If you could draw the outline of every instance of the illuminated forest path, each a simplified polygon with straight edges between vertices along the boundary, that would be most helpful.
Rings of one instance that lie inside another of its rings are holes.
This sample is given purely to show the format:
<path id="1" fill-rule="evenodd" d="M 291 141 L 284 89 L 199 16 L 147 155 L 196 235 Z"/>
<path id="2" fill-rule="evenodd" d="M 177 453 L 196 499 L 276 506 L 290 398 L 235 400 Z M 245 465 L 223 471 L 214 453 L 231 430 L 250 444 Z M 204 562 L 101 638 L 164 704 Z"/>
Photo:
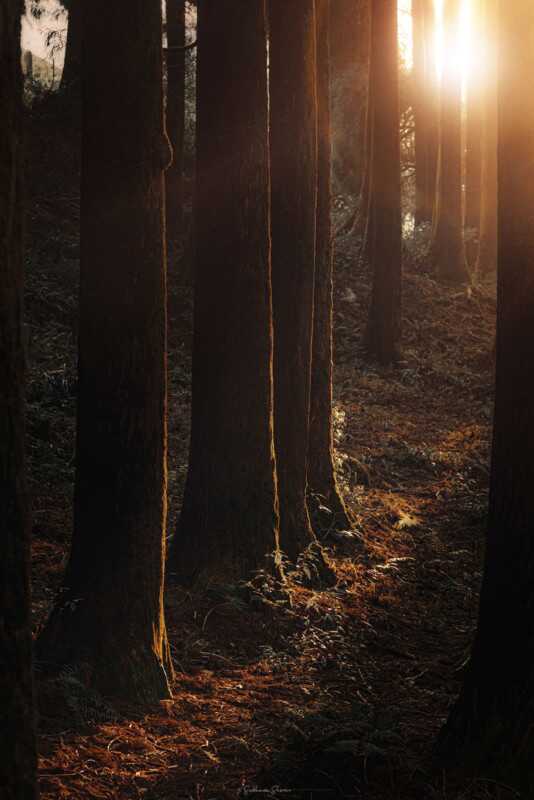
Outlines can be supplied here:
<path id="1" fill-rule="evenodd" d="M 113 707 L 85 690 L 74 672 L 67 672 L 40 690 L 40 762 L 43 799 L 138 798 L 165 800 L 253 797 L 363 797 L 371 799 L 485 797 L 485 786 L 475 786 L 469 795 L 444 792 L 427 774 L 432 742 L 458 689 L 475 618 L 485 518 L 491 412 L 494 288 L 489 285 L 454 290 L 438 285 L 417 262 L 416 253 L 407 252 L 404 299 L 404 361 L 394 369 L 382 370 L 365 363 L 359 346 L 365 319 L 369 279 L 364 269 L 355 269 L 352 245 L 345 239 L 337 247 L 335 322 L 336 346 L 335 427 L 338 477 L 356 522 L 352 532 L 323 539 L 339 580 L 333 589 L 307 588 L 297 582 L 288 590 L 264 576 L 248 587 L 214 587 L 201 593 L 170 589 L 167 599 L 167 618 L 177 673 L 173 699 L 150 711 Z M 40 245 L 50 268 L 29 273 L 28 308 L 35 325 L 29 392 L 29 439 L 34 493 L 34 619 L 38 627 L 48 610 L 63 567 L 68 544 L 74 420 L 75 356 L 72 328 L 75 288 L 70 272 L 50 255 L 53 240 L 48 229 Z M 188 434 L 190 294 L 171 280 L 170 427 L 171 531 L 175 520 L 186 468 Z M 56 235 L 74 241 L 73 227 Z M 285 791 L 258 793 L 275 785 Z"/>

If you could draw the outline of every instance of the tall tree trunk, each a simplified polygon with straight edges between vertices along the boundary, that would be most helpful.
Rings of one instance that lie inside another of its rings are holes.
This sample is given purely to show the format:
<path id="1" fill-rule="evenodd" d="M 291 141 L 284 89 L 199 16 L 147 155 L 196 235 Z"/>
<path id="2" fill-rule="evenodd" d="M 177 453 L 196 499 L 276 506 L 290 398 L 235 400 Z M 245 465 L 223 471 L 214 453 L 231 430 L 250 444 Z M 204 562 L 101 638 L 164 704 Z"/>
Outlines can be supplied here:
<path id="1" fill-rule="evenodd" d="M 429 0 L 412 0 L 413 60 L 413 97 L 412 106 L 414 115 L 415 137 L 415 226 L 431 220 L 431 208 L 428 207 L 427 196 L 429 165 L 429 115 L 427 83 L 428 85 L 429 57 L 427 50 L 427 42 L 426 29 Z"/>
<path id="2" fill-rule="evenodd" d="M 83 15 L 82 6 L 83 0 L 69 0 L 63 3 L 68 11 L 68 20 L 67 39 L 64 65 L 61 80 L 61 89 L 73 94 L 79 95 L 81 88 L 82 56 L 82 45 Z"/>
<path id="3" fill-rule="evenodd" d="M 168 679 L 172 674 L 163 613 L 164 540 L 166 520 L 166 343 L 163 173 L 171 157 L 163 129 L 161 5 L 140 0 L 95 0 L 84 4 L 84 34 L 99 45 L 84 50 L 83 81 L 83 132 L 81 222 L 81 268 L 77 447 L 72 548 L 60 596 L 38 643 L 43 661 L 85 665 L 87 681 L 104 693 L 147 702 L 169 696 Z"/>
<path id="4" fill-rule="evenodd" d="M 33 706 L 29 588 L 29 534 L 28 501 L 25 476 L 24 434 L 24 399 L 25 361 L 22 332 L 23 271 L 22 212 L 22 89 L 20 63 L 20 23 L 22 8 L 18 0 L 5 0 L 0 7 L 0 187 L 0 655 L 0 794 L 3 800 L 34 800 L 37 796 L 35 780 L 36 760 Z"/>
<path id="5" fill-rule="evenodd" d="M 336 187 L 357 199 L 360 194 L 365 164 L 366 108 L 368 85 L 369 41 L 369 0 L 336 0 L 331 6 L 331 69 L 330 73 L 333 123 L 332 132 L 333 172 Z"/>
<path id="6" fill-rule="evenodd" d="M 332 335 L 333 291 L 331 225 L 331 171 L 329 66 L 329 22 L 330 0 L 316 0 L 317 46 L 318 165 L 318 183 L 316 237 L 316 262 L 311 385 L 308 482 L 310 495 L 320 498 L 315 511 L 322 506 L 330 511 L 322 528 L 350 529 L 350 522 L 336 482 L 333 461 L 332 398 Z"/>
<path id="7" fill-rule="evenodd" d="M 182 234 L 183 198 L 183 159 L 185 108 L 185 52 L 183 48 L 185 44 L 185 0 L 167 0 L 166 8 L 167 30 L 167 82 L 166 123 L 167 131 L 173 150 L 173 161 L 165 176 L 166 198 L 166 232 L 169 261 L 173 266 Z"/>
<path id="8" fill-rule="evenodd" d="M 468 279 L 468 274 L 463 241 L 462 210 L 461 97 L 461 72 L 458 64 L 454 58 L 444 58 L 440 95 L 441 99 L 440 141 L 436 207 L 435 211 L 433 239 L 431 247 L 431 255 L 438 277 L 445 282 L 460 283 Z M 459 33 L 460 0 L 444 0 L 444 53 L 455 52 Z"/>
<path id="9" fill-rule="evenodd" d="M 197 255 L 195 277 L 192 425 L 190 459 L 183 506 L 170 556 L 171 570 L 184 582 L 201 575 L 226 582 L 246 578 L 255 569 L 266 565 L 266 556 L 275 550 L 278 524 L 273 443 L 272 390 L 272 341 L 269 224 L 268 106 L 266 43 L 266 14 L 264 2 L 244 3 L 239 0 L 219 0 L 198 5 L 198 34 Z"/>
<path id="10" fill-rule="evenodd" d="M 534 72 L 534 7 L 529 0 L 520 0 L 512 5 L 503 4 L 500 9 L 499 86 L 499 122 L 498 287 L 495 413 L 486 555 L 479 611 L 478 628 L 461 695 L 441 736 L 440 750 L 452 765 L 483 773 L 521 790 L 524 797 L 533 797 L 534 707 L 534 545 L 532 522 L 534 518 L 534 458 L 534 408 L 531 400 L 534 383 L 534 227 L 534 96 L 526 90 Z"/>
<path id="11" fill-rule="evenodd" d="M 484 128 L 484 104 L 485 84 L 487 76 L 483 67 L 480 63 L 479 52 L 475 49 L 467 80 L 467 112 L 466 135 L 465 174 L 465 208 L 464 225 L 469 233 L 474 233 L 473 238 L 467 239 L 465 246 L 467 262 L 470 267 L 474 267 L 477 259 L 480 234 L 481 199 L 482 177 L 482 147 Z M 471 0 L 471 26 L 473 31 L 477 31 L 479 35 L 476 39 L 483 38 L 483 6 L 481 0 Z"/>
<path id="12" fill-rule="evenodd" d="M 401 279 L 402 265 L 401 250 L 402 242 L 401 219 L 399 119 L 398 74 L 397 0 L 373 0 L 371 29 L 371 131 L 370 214 L 371 229 L 368 241 L 369 260 L 373 271 L 373 288 L 366 335 L 366 346 L 370 355 L 382 363 L 394 362 L 399 356 L 401 332 Z"/>
<path id="13" fill-rule="evenodd" d="M 427 111 L 427 140 L 426 197 L 425 201 L 426 215 L 426 221 L 433 223 L 436 202 L 438 158 L 439 153 L 440 119 L 440 96 L 437 67 L 436 50 L 436 15 L 435 2 L 427 1 L 425 5 L 424 23 L 425 51 L 426 60 L 425 67 L 425 104 Z"/>
<path id="14" fill-rule="evenodd" d="M 496 44 L 497 32 L 497 8 L 495 0 L 485 0 L 485 54 L 486 76 L 483 100 L 482 167 L 481 186 L 481 204 L 480 239 L 477 266 L 477 273 L 486 274 L 495 270 L 497 265 L 497 137 L 498 124 L 497 115 L 497 84 L 498 80 Z"/>
<path id="15" fill-rule="evenodd" d="M 280 512 L 280 547 L 292 561 L 313 539 L 306 499 L 310 400 L 311 360 L 314 293 L 316 213 L 317 199 L 317 123 L 315 5 L 314 0 L 300 0 L 288 16 L 286 0 L 270 0 L 270 113 L 273 317 L 274 321 L 274 390 L 275 436 Z"/>

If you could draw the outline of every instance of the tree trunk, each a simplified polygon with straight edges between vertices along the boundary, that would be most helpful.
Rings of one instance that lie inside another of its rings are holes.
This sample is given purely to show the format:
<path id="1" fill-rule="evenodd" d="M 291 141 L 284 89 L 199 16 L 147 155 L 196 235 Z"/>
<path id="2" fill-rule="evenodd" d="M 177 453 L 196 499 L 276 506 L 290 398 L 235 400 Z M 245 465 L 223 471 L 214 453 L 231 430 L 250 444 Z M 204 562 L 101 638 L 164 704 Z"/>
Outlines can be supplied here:
<path id="1" fill-rule="evenodd" d="M 425 76 L 425 87 L 426 97 L 425 102 L 428 115 L 427 142 L 428 150 L 426 196 L 425 204 L 427 221 L 433 223 L 436 201 L 440 127 L 440 95 L 437 68 L 436 51 L 436 11 L 434 2 L 427 2 L 425 6 L 424 27 L 426 63 Z"/>
<path id="2" fill-rule="evenodd" d="M 280 547 L 291 560 L 295 560 L 299 554 L 313 539 L 306 499 L 308 452 L 315 259 L 315 238 L 317 195 L 317 124 L 315 6 L 314 0 L 300 0 L 290 16 L 287 12 L 287 0 L 270 0 L 270 115 L 273 307 L 274 331 L 274 390 L 275 436 L 280 512 Z"/>
<path id="3" fill-rule="evenodd" d="M 330 510 L 325 519 L 318 515 L 321 529 L 349 529 L 351 525 L 336 482 L 333 461 L 332 398 L 332 327 L 333 301 L 331 225 L 330 209 L 331 203 L 331 184 L 329 74 L 329 16 L 330 0 L 316 0 L 317 44 L 318 165 L 318 183 L 316 237 L 316 260 L 310 414 L 308 492 L 317 499 L 314 511 L 318 512 L 321 506 Z"/>
<path id="4" fill-rule="evenodd" d="M 485 54 L 486 76 L 483 100 L 482 162 L 480 239 L 477 266 L 477 273 L 484 275 L 496 270 L 497 262 L 497 132 L 498 125 L 497 114 L 497 83 L 498 79 L 496 46 L 497 30 L 497 9 L 495 0 L 485 0 Z"/>
<path id="5" fill-rule="evenodd" d="M 413 105 L 415 132 L 415 178 L 416 188 L 415 211 L 415 226 L 432 221 L 435 171 L 433 160 L 435 156 L 432 145 L 433 108 L 435 104 L 436 76 L 433 58 L 434 48 L 431 36 L 434 30 L 433 3 L 429 0 L 413 0 L 412 7 L 413 42 Z"/>
<path id="6" fill-rule="evenodd" d="M 441 280 L 451 283 L 460 283 L 468 280 L 468 274 L 463 241 L 462 212 L 462 164 L 461 141 L 461 74 L 458 63 L 452 58 L 445 58 L 441 84 L 441 107 L 439 159 L 437 189 L 437 202 L 435 212 L 433 240 L 431 247 L 431 257 L 438 276 Z M 444 53 L 455 53 L 459 32 L 460 0 L 444 0 Z"/>
<path id="7" fill-rule="evenodd" d="M 185 52 L 182 48 L 185 44 L 185 0 L 167 0 L 167 80 L 166 123 L 167 131 L 173 150 L 173 161 L 165 176 L 166 200 L 166 234 L 169 258 L 169 263 L 174 266 L 178 249 L 182 235 L 183 207 L 183 162 L 185 103 Z"/>
<path id="8" fill-rule="evenodd" d="M 266 565 L 266 557 L 275 550 L 278 524 L 273 443 L 272 390 L 272 342 L 269 225 L 268 109 L 265 3 L 219 0 L 198 6 L 198 32 L 197 257 L 195 272 L 192 425 L 190 459 L 183 506 L 170 556 L 171 569 L 182 582 L 200 577 L 229 582 L 249 577 L 252 571 Z"/>
<path id="9" fill-rule="evenodd" d="M 83 71 L 83 130 L 81 224 L 81 268 L 77 447 L 72 548 L 62 590 L 38 645 L 42 659 L 51 663 L 84 665 L 88 683 L 104 693 L 146 702 L 169 696 L 168 679 L 172 674 L 163 613 L 163 578 L 166 513 L 166 345 L 163 173 L 170 156 L 163 128 L 161 6 L 137 0 L 95 0 L 84 4 L 84 34 L 99 47 L 85 48 Z"/>
<path id="10" fill-rule="evenodd" d="M 484 98 L 486 77 L 484 66 L 480 67 L 479 53 L 475 49 L 470 67 L 467 84 L 467 113 L 466 136 L 465 173 L 465 206 L 464 225 L 470 235 L 466 241 L 465 248 L 467 263 L 472 268 L 476 263 L 480 238 L 481 195 L 482 181 L 482 147 L 484 128 Z M 480 34 L 477 38 L 483 38 L 483 10 L 481 0 L 472 0 L 471 4 L 472 28 Z M 474 49 L 478 46 L 473 44 Z"/>
<path id="11" fill-rule="evenodd" d="M 371 228 L 368 241 L 369 260 L 373 271 L 373 288 L 366 335 L 366 346 L 370 355 L 382 363 L 390 363 L 399 357 L 401 333 L 401 248 L 402 242 L 401 217 L 399 119 L 398 77 L 397 6 L 396 0 L 374 0 L 371 27 L 371 125 L 370 210 L 369 216 Z"/>
<path id="12" fill-rule="evenodd" d="M 83 18 L 82 6 L 83 0 L 69 0 L 62 3 L 68 9 L 68 20 L 67 39 L 64 65 L 61 80 L 61 87 L 62 91 L 66 91 L 70 94 L 79 94 L 81 90 Z M 104 30 L 102 35 L 106 35 Z"/>
<path id="13" fill-rule="evenodd" d="M 483 773 L 519 789 L 524 797 L 533 797 L 534 707 L 534 541 L 532 534 L 534 465 L 534 409 L 531 398 L 534 385 L 534 284 L 532 265 L 534 258 L 534 96 L 525 90 L 534 73 L 534 8 L 529 0 L 520 0 L 511 6 L 501 5 L 499 61 L 499 144 L 498 148 L 499 200 L 498 288 L 495 409 L 486 558 L 480 602 L 478 628 L 462 691 L 440 738 L 440 752 L 453 765 Z"/>
<path id="14" fill-rule="evenodd" d="M 358 200 L 361 190 L 365 161 L 365 129 L 368 82 L 369 47 L 369 0 L 336 0 L 331 6 L 331 107 L 333 123 L 332 131 L 333 174 L 336 188 Z"/>
<path id="15" fill-rule="evenodd" d="M 34 800 L 37 796 L 35 780 L 36 760 L 33 703 L 29 585 L 29 534 L 28 501 L 25 476 L 24 431 L 24 401 L 25 361 L 22 332 L 23 269 L 22 214 L 22 89 L 20 63 L 20 34 L 21 4 L 16 0 L 7 0 L 0 5 L 0 174 L 0 649 L 2 665 L 0 671 L 0 794 L 3 800 Z"/>

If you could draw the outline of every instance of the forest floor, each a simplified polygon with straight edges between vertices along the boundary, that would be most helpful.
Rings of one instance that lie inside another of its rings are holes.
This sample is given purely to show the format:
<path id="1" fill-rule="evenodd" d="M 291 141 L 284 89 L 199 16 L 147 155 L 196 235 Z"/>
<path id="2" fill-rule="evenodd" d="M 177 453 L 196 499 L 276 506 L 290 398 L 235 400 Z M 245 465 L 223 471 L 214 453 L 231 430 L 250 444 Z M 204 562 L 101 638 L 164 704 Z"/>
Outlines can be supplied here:
<path id="1" fill-rule="evenodd" d="M 405 264 L 402 363 L 386 370 L 366 362 L 361 347 L 370 284 L 368 270 L 357 262 L 357 244 L 347 235 L 336 242 L 335 339 L 335 429 L 338 478 L 355 523 L 349 532 L 324 535 L 323 542 L 338 582 L 329 588 L 307 588 L 297 581 L 285 588 L 260 575 L 250 586 L 216 586 L 200 591 L 169 590 L 166 599 L 167 621 L 176 671 L 172 699 L 150 709 L 118 707 L 84 688 L 74 670 L 64 670 L 53 686 L 40 682 L 38 663 L 40 784 L 42 800 L 106 798 L 158 800 L 367 798 L 371 800 L 483 800 L 496 788 L 479 780 L 454 786 L 431 769 L 432 746 L 459 689 L 475 624 L 483 547 L 492 409 L 495 291 L 492 280 L 457 289 L 443 287 L 428 274 L 415 244 L 407 244 Z M 79 249 L 76 198 L 55 193 L 50 175 L 31 191 L 26 307 L 29 329 L 28 442 L 33 510 L 33 621 L 37 632 L 49 609 L 65 565 L 71 526 L 76 377 L 76 298 Z M 170 534 L 175 524 L 187 463 L 190 380 L 191 292 L 174 273 L 170 282 Z M 518 796 L 501 787 L 501 798 Z"/>

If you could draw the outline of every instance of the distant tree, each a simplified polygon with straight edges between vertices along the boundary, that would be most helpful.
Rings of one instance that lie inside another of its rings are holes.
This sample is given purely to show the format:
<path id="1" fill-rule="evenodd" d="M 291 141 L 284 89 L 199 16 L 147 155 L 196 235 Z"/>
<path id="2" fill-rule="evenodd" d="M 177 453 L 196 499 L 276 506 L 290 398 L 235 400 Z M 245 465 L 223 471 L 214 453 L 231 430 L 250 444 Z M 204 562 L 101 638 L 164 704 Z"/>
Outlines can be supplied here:
<path id="1" fill-rule="evenodd" d="M 166 9 L 167 33 L 167 82 L 166 123 L 167 131 L 173 150 L 173 161 L 166 173 L 166 234 L 170 263 L 174 265 L 175 257 L 182 229 L 183 195 L 183 164 L 185 105 L 185 52 L 186 0 L 167 0 Z"/>
<path id="2" fill-rule="evenodd" d="M 401 218 L 399 122 L 397 0 L 374 0 L 372 7 L 371 28 L 370 107 L 370 186 L 367 234 L 367 253 L 373 272 L 373 285 L 366 337 L 366 346 L 370 355 L 382 363 L 390 363 L 398 358 L 400 350 L 401 328 L 401 278 L 402 262 L 401 253 L 402 241 Z"/>
<path id="3" fill-rule="evenodd" d="M 435 49 L 433 40 L 434 30 L 434 5 L 432 0 L 413 0 L 412 5 L 413 39 L 413 99 L 412 103 L 414 116 L 415 148 L 415 180 L 416 188 L 415 211 L 415 225 L 432 221 L 435 190 L 435 170 L 436 153 L 434 142 L 434 136 L 437 87 L 434 55 Z"/>
<path id="4" fill-rule="evenodd" d="M 471 268 L 475 266 L 478 254 L 478 246 L 480 230 L 482 175 L 482 150 L 484 134 L 484 102 L 486 74 L 480 59 L 479 46 L 476 42 L 467 79 L 465 176 L 465 206 L 464 225 L 467 230 L 475 233 L 475 238 L 466 240 L 465 249 L 467 261 Z M 483 0 L 471 0 L 471 18 L 476 40 L 483 37 Z"/>
<path id="5" fill-rule="evenodd" d="M 529 0 L 520 0 L 512 5 L 501 4 L 499 19 L 499 129 L 498 162 L 499 184 L 498 223 L 498 284 L 495 412 L 485 566 L 480 600 L 478 627 L 462 690 L 439 741 L 439 751 L 448 766 L 484 774 L 522 791 L 522 798 L 534 796 L 534 773 L 531 766 L 534 746 L 534 544 L 533 534 L 534 500 L 532 489 L 534 478 L 534 409 L 531 396 L 534 383 L 534 225 L 534 94 L 524 92 L 534 73 L 534 7 Z"/>
<path id="6" fill-rule="evenodd" d="M 242 579 L 266 564 L 266 557 L 275 550 L 278 524 L 273 439 L 271 287 L 270 282 L 268 116 L 266 12 L 264 2 L 243 2 L 239 0 L 218 0 L 198 5 L 198 46 L 196 244 L 192 401 L 192 426 L 189 467 L 182 509 L 170 554 L 170 569 L 184 582 L 203 575 L 227 582 Z"/>
<path id="7" fill-rule="evenodd" d="M 83 121 L 79 359 L 74 525 L 71 552 L 59 597 L 37 645 L 43 663 L 80 665 L 89 684 L 108 694 L 146 702 L 169 696 L 168 679 L 172 674 L 163 613 L 164 538 L 166 518 L 166 347 L 163 174 L 170 155 L 163 125 L 161 4 L 127 0 L 91 0 L 83 8 L 84 36 L 95 45 L 84 50 L 83 79 Z"/>
<path id="8" fill-rule="evenodd" d="M 317 48 L 318 161 L 318 180 L 316 242 L 316 262 L 310 416 L 310 431 L 308 480 L 310 493 L 320 499 L 319 505 L 328 509 L 328 524 L 342 529 L 350 529 L 350 522 L 336 482 L 333 460 L 332 405 L 332 320 L 333 308 L 332 243 L 330 209 L 331 205 L 331 158 L 329 73 L 330 69 L 329 24 L 331 1 L 327 0 L 316 0 Z"/>
<path id="9" fill-rule="evenodd" d="M 440 95 L 441 104 L 439 158 L 436 205 L 433 226 L 433 236 L 431 248 L 431 257 L 438 276 L 442 280 L 451 283 L 460 283 L 468 279 L 463 239 L 462 198 L 461 108 L 461 69 L 455 58 L 444 58 Z M 444 52 L 455 52 L 459 32 L 460 0 L 444 0 L 443 24 L 444 44 Z"/>
<path id="10" fill-rule="evenodd" d="M 16 0 L 4 0 L 0 6 L 0 165 L 0 663 L 0 795 L 3 800 L 34 800 L 37 796 L 35 779 L 36 758 L 33 705 L 29 587 L 29 532 L 28 501 L 25 476 L 24 431 L 24 400 L 25 360 L 22 331 L 23 260 L 22 223 L 22 92 L 20 62 L 20 34 L 21 4 Z"/>
<path id="11" fill-rule="evenodd" d="M 484 84 L 483 101 L 481 191 L 481 213 L 478 258 L 476 267 L 479 274 L 486 274 L 496 269 L 497 263 L 497 196 L 498 192 L 497 179 L 497 84 L 498 80 L 496 43 L 497 33 L 497 11 L 496 0 L 485 0 L 484 9 L 484 59 L 486 76 Z"/>
<path id="12" fill-rule="evenodd" d="M 306 498 L 307 484 L 315 260 L 317 189 L 317 126 L 315 0 L 300 0 L 288 15 L 287 0 L 269 0 L 270 127 L 272 222 L 272 267 L 274 342 L 274 422 L 280 515 L 280 547 L 292 561 L 313 539 Z"/>

